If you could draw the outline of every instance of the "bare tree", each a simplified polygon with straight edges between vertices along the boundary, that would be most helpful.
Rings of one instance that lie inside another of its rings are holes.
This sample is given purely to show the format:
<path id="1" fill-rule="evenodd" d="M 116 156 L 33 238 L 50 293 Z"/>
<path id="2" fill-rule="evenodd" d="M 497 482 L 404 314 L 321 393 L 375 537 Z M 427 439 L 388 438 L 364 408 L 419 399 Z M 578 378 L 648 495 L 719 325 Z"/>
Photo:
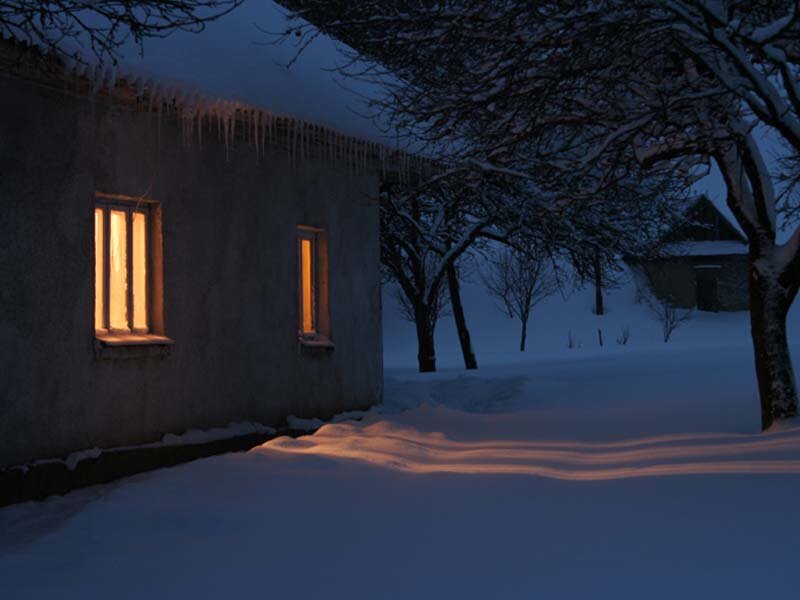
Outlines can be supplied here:
<path id="1" fill-rule="evenodd" d="M 436 355 L 433 332 L 445 298 L 452 304 L 466 368 L 476 368 L 477 364 L 467 328 L 458 282 L 457 263 L 481 237 L 503 238 L 506 234 L 497 230 L 503 211 L 499 198 L 490 199 L 487 189 L 479 184 L 471 187 L 459 178 L 441 177 L 426 185 L 414 187 L 386 183 L 381 196 L 381 258 L 385 279 L 397 282 L 402 293 L 405 312 L 416 325 L 418 344 L 418 364 L 421 372 L 436 371 Z"/>
<path id="2" fill-rule="evenodd" d="M 550 266 L 550 258 L 537 251 L 525 251 L 514 248 L 505 247 L 494 251 L 488 260 L 489 268 L 481 274 L 484 284 L 491 295 L 500 300 L 509 317 L 519 319 L 521 324 L 520 350 L 525 352 L 529 317 L 534 307 L 557 291 L 558 287 Z"/>
<path id="3" fill-rule="evenodd" d="M 464 362 L 466 370 L 473 370 L 478 368 L 477 360 L 466 321 L 466 317 L 461 298 L 459 272 L 456 263 L 452 262 L 447 268 L 448 295 L 450 299 L 452 310 Z"/>
<path id="4" fill-rule="evenodd" d="M 692 310 L 685 310 L 677 308 L 671 300 L 664 298 L 658 298 L 651 294 L 647 298 L 647 304 L 652 315 L 657 319 L 661 326 L 663 339 L 664 343 L 668 343 L 674 331 L 691 318 L 692 314 Z"/>
<path id="5" fill-rule="evenodd" d="M 600 248 L 595 248 L 593 252 L 589 253 L 584 252 L 576 255 L 572 266 L 577 276 L 576 287 L 583 287 L 588 283 L 594 287 L 594 301 L 591 312 L 602 317 L 606 312 L 605 292 L 618 286 L 623 282 L 623 270 L 621 258 L 616 254 L 607 252 Z"/>
<path id="6" fill-rule="evenodd" d="M 245 0 L 6 0 L 0 3 L 0 37 L 10 37 L 43 49 L 62 58 L 67 58 L 84 63 L 89 56 L 101 63 L 109 60 L 115 64 L 120 57 L 120 50 L 130 40 L 141 48 L 145 38 L 164 37 L 177 30 L 201 32 L 207 23 L 229 13 Z"/>

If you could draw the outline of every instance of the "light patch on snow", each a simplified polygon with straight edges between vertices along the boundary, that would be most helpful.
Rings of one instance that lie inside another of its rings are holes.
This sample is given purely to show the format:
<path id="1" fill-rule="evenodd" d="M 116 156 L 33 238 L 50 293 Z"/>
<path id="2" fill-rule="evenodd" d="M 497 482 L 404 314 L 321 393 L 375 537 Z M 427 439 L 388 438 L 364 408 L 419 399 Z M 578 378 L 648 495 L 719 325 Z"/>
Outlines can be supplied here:
<path id="1" fill-rule="evenodd" d="M 787 452 L 800 457 L 800 426 L 762 435 L 681 434 L 630 439 L 604 443 L 588 443 L 576 441 L 517 441 L 495 440 L 468 441 L 451 439 L 438 432 L 424 432 L 389 421 L 382 421 L 365 426 L 358 424 L 341 424 L 324 428 L 314 435 L 300 439 L 281 437 L 264 445 L 258 450 L 363 462 L 373 466 L 415 474 L 430 474 L 434 473 L 537 476 L 570 481 L 593 481 L 660 476 L 737 474 L 800 474 L 800 458 L 785 459 Z"/>

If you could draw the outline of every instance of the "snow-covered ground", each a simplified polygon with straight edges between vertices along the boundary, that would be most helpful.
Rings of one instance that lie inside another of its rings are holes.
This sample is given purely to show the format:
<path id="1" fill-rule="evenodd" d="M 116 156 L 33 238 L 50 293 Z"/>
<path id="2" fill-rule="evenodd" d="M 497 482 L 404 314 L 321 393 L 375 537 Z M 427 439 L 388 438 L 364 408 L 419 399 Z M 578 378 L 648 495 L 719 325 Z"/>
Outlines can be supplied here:
<path id="1" fill-rule="evenodd" d="M 541 308 L 532 333 L 533 351 L 522 359 L 514 349 L 513 326 L 503 331 L 486 310 L 473 329 L 482 369 L 469 375 L 460 369 L 442 327 L 443 362 L 455 365 L 431 376 L 413 373 L 413 353 L 402 352 L 401 324 L 386 344 L 398 367 L 387 369 L 386 403 L 360 420 L 327 424 L 311 437 L 277 439 L 251 451 L 218 456 L 33 503 L 0 509 L 0 598 L 198 598 L 215 597 L 392 598 L 793 598 L 798 588 L 797 559 L 800 548 L 800 422 L 788 422 L 766 434 L 758 434 L 758 404 L 744 315 L 704 315 L 677 332 L 671 344 L 658 343 L 657 328 L 625 300 L 625 287 L 610 297 L 609 334 L 615 321 L 631 320 L 631 343 L 593 347 L 589 335 L 597 323 L 582 294 Z M 584 339 L 581 349 L 564 349 L 567 326 Z M 477 311 L 482 298 L 468 295 L 468 310 Z"/>

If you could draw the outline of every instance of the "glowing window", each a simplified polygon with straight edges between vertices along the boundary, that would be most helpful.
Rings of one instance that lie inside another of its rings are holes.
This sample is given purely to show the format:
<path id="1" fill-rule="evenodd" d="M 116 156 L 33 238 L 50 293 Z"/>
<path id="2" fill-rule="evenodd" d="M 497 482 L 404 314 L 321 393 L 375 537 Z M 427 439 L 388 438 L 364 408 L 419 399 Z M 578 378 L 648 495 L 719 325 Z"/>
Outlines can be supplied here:
<path id="1" fill-rule="evenodd" d="M 324 232 L 319 229 L 302 226 L 298 228 L 297 256 L 298 268 L 298 328 L 301 339 L 329 339 L 329 326 L 327 312 L 327 246 Z"/>
<path id="2" fill-rule="evenodd" d="M 312 334 L 316 333 L 315 326 L 313 271 L 313 241 L 310 239 L 300 239 L 301 251 L 301 279 L 300 283 L 301 293 L 301 329 L 303 334 Z"/>
<path id="3" fill-rule="evenodd" d="M 121 334 L 149 334 L 148 269 L 148 209 L 135 203 L 109 203 L 97 203 L 94 213 L 95 235 L 95 329 L 98 333 Z"/>

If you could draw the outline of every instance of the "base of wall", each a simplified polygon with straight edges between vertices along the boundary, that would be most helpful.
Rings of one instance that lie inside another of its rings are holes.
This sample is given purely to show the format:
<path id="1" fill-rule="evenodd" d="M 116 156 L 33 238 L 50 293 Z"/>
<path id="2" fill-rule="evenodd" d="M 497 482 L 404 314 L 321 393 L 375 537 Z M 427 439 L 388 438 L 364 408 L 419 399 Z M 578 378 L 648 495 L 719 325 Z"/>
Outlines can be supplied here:
<path id="1" fill-rule="evenodd" d="M 272 433 L 256 433 L 198 444 L 170 446 L 129 448 L 105 451 L 96 458 L 83 460 L 71 471 L 64 462 L 34 464 L 22 468 L 16 467 L 0 469 L 0 507 L 21 502 L 43 500 L 49 496 L 65 494 L 72 490 L 113 481 L 125 477 L 160 468 L 169 467 L 218 454 L 245 451 L 281 436 L 297 437 L 314 433 L 314 430 L 285 429 Z"/>

